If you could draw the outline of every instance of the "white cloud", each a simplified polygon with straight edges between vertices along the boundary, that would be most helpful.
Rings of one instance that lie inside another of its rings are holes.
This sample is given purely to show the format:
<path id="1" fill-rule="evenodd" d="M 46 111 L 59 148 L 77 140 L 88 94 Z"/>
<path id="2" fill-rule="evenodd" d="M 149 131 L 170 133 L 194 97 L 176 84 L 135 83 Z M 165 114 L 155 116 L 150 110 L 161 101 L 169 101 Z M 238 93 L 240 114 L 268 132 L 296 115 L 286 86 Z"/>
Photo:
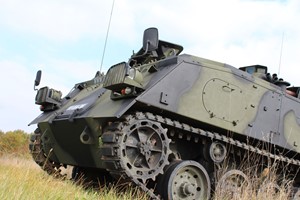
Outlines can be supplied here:
<path id="1" fill-rule="evenodd" d="M 104 21 L 106 22 L 108 18 L 108 13 L 107 9 L 110 9 L 110 2 L 106 1 L 86 0 L 88 1 L 45 1 L 27 0 L 29 1 L 14 0 L 8 1 L 2 0 L 0 10 L 0 24 L 4 25 L 18 31 L 34 34 L 55 40 L 75 40 L 81 37 L 99 37 L 99 34 L 105 33 L 105 29 L 102 28 Z"/>
<path id="2" fill-rule="evenodd" d="M 28 71 L 26 66 L 16 62 L 5 60 L 0 61 L 0 66 L 1 70 L 0 77 L 1 82 L 0 87 L 1 94 L 0 103 L 0 108 L 1 112 L 0 119 L 0 128 L 2 131 L 6 131 L 18 129 L 22 129 L 29 132 L 34 130 L 34 127 L 27 127 L 27 125 L 34 117 L 38 115 L 39 111 L 39 107 L 34 104 L 35 93 L 33 90 L 33 86 L 34 74 L 32 74 Z"/>
<path id="3" fill-rule="evenodd" d="M 294 76 L 295 72 L 300 72 L 296 66 L 300 59 L 297 55 L 300 47 L 300 42 L 298 38 L 300 31 L 297 23 L 300 19 L 300 2 L 295 0 L 282 3 L 274 1 L 245 1 L 232 0 L 228 1 L 207 1 L 204 5 L 202 0 L 194 4 L 187 4 L 183 2 L 179 4 L 175 3 L 170 5 L 170 9 L 167 13 L 168 18 L 163 18 L 163 12 L 159 12 L 162 20 L 165 25 L 161 28 L 164 34 L 179 41 L 181 40 L 186 44 L 185 52 L 231 64 L 238 67 L 243 65 L 258 64 L 268 65 L 270 68 L 270 72 L 276 73 L 278 69 L 282 36 L 283 32 L 285 35 L 283 45 L 281 75 L 295 84 L 300 84 L 300 81 Z M 163 11 L 163 5 L 159 10 Z"/>
<path id="4" fill-rule="evenodd" d="M 1 112 L 0 119 L 0 130 L 5 131 L 18 129 L 22 129 L 28 132 L 32 132 L 35 128 L 34 125 L 27 127 L 28 124 L 36 117 L 40 114 L 39 106 L 34 104 L 36 92 L 33 89 L 33 84 L 35 77 L 34 71 L 20 60 L 17 62 L 6 60 L 0 60 L 0 66 L 1 70 L 0 77 L 1 82 L 0 86 L 0 90 L 2 94 L 0 100 L 0 108 Z M 92 79 L 96 72 L 94 63 L 90 61 L 85 62 L 81 61 L 74 61 L 54 60 L 48 63 L 46 68 L 44 63 L 40 63 L 39 67 L 35 70 L 41 69 L 43 72 L 41 83 L 38 88 L 45 86 L 59 90 L 65 95 L 71 90 L 75 83 Z M 56 65 L 56 68 L 52 67 Z"/>
<path id="5" fill-rule="evenodd" d="M 41 85 L 47 85 L 63 92 L 64 95 L 66 95 L 76 83 L 82 82 L 94 78 L 97 70 L 99 70 L 95 62 L 91 61 L 69 60 L 63 60 L 54 59 L 50 60 L 45 60 L 45 63 L 41 63 L 37 65 L 43 71 L 43 75 Z"/>
<path id="6" fill-rule="evenodd" d="M 148 27 L 153 26 L 158 27 L 161 39 L 184 45 L 186 53 L 227 63 L 237 67 L 254 64 L 261 64 L 269 66 L 269 71 L 275 74 L 278 70 L 282 36 L 284 32 L 283 48 L 280 72 L 280 76 L 296 85 L 300 85 L 298 76 L 300 59 L 300 28 L 298 24 L 300 20 L 300 1 L 296 0 L 279 1 L 221 0 L 193 0 L 189 1 L 175 0 L 154 0 L 150 2 L 130 0 L 116 0 L 114 10 L 108 43 L 108 47 L 115 42 L 113 49 L 120 48 L 115 43 L 122 42 L 124 54 L 130 55 L 133 47 L 137 50 L 141 47 L 143 30 Z M 0 0 L 0 27 L 2 32 L 7 30 L 23 37 L 32 36 L 37 36 L 45 40 L 58 41 L 62 48 L 65 43 L 75 43 L 86 38 L 104 41 L 111 10 L 112 1 L 89 0 L 85 1 L 58 0 L 46 1 L 29 0 L 25 1 L 17 0 Z M 35 70 L 42 69 L 43 73 L 41 85 L 46 85 L 61 90 L 66 94 L 75 83 L 93 78 L 100 64 L 99 57 L 88 60 L 79 58 L 69 59 L 62 59 L 64 55 L 55 55 L 56 50 L 49 46 L 52 55 L 45 55 L 43 51 L 39 51 L 35 63 L 27 63 L 35 58 L 27 59 L 20 55 L 12 55 L 10 61 L 6 58 L 0 58 L 0 67 L 6 71 L 0 74 L 1 80 L 0 88 L 5 97 L 0 99 L 0 107 L 3 114 L 0 118 L 0 128 L 7 127 L 6 129 L 22 128 L 38 113 L 38 106 L 34 105 L 35 92 L 32 91 Z M 107 51 L 105 57 L 120 62 L 119 55 Z M 0 55 L 7 53 L 4 46 L 0 45 Z M 31 66 L 39 66 L 33 70 Z"/>

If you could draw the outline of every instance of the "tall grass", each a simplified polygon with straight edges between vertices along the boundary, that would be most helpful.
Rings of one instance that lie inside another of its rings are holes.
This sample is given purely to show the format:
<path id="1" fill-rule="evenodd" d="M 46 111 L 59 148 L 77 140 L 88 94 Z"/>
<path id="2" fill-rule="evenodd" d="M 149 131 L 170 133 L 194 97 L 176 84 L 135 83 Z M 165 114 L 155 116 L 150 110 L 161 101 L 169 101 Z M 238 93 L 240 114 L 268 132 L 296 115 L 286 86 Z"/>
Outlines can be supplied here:
<path id="1" fill-rule="evenodd" d="M 5 133 L 0 130 L 0 200 L 20 199 L 24 200 L 47 199 L 63 200 L 68 199 L 72 200 L 77 199 L 83 200 L 86 199 L 91 200 L 95 199 L 106 200 L 130 200 L 135 199 L 147 200 L 147 195 L 143 193 L 135 188 L 129 188 L 124 192 L 119 192 L 114 186 L 110 188 L 101 187 L 90 189 L 86 189 L 82 186 L 70 180 L 63 180 L 52 177 L 42 170 L 32 159 L 28 149 L 29 139 L 30 135 L 20 130 L 10 131 Z"/>
<path id="2" fill-rule="evenodd" d="M 218 168 L 216 178 L 217 182 L 221 183 L 220 178 L 221 180 L 225 173 L 233 169 L 237 170 L 243 174 L 243 176 L 232 176 L 231 178 L 224 187 L 216 187 L 213 197 L 214 200 L 288 200 L 292 199 L 293 193 L 295 192 L 293 186 L 293 177 L 287 173 L 287 170 L 277 162 L 273 160 L 266 161 L 262 162 L 262 157 L 251 153 L 245 156 L 245 159 L 241 160 L 241 165 L 237 166 L 231 164 L 230 161 L 226 161 L 223 165 Z M 230 186 L 230 181 L 234 182 L 236 183 L 231 185 L 240 186 L 235 188 Z M 231 192 L 235 190 L 235 193 Z"/>
<path id="3" fill-rule="evenodd" d="M 148 199 L 148 196 L 135 188 L 128 188 L 125 192 L 121 192 L 114 187 L 110 188 L 101 187 L 92 189 L 87 189 L 69 180 L 62 180 L 54 178 L 43 171 L 31 158 L 28 148 L 28 144 L 30 135 L 21 130 L 17 130 L 4 133 L 0 130 L 0 199 L 24 199 L 28 200 L 43 199 L 79 199 L 128 200 L 135 199 L 144 200 Z M 244 172 L 248 179 L 246 183 L 241 187 L 237 194 L 228 193 L 224 188 L 214 188 L 212 199 L 219 200 L 286 200 L 291 198 L 293 192 L 292 181 L 287 178 L 284 173 L 284 168 L 280 168 L 275 162 L 271 163 L 266 167 L 261 165 L 261 158 L 255 156 L 254 154 L 245 155 L 245 159 L 241 161 L 242 165 L 238 166 L 232 166 L 232 162 L 228 161 L 214 170 L 218 171 L 215 178 L 216 182 L 228 171 L 234 168 Z M 281 176 L 277 176 L 279 168 L 281 171 Z"/>
<path id="4" fill-rule="evenodd" d="M 71 181 L 67 180 L 60 180 L 48 175 L 39 168 L 33 161 L 22 158 L 18 158 L 9 156 L 0 156 L 0 200 L 13 199 L 24 199 L 28 200 L 43 199 L 59 199 L 63 200 L 68 199 L 72 200 L 77 199 L 95 199 L 116 200 L 147 199 L 145 194 L 141 193 L 135 189 L 130 189 L 121 194 L 116 191 L 115 188 L 111 188 L 85 189 Z"/>

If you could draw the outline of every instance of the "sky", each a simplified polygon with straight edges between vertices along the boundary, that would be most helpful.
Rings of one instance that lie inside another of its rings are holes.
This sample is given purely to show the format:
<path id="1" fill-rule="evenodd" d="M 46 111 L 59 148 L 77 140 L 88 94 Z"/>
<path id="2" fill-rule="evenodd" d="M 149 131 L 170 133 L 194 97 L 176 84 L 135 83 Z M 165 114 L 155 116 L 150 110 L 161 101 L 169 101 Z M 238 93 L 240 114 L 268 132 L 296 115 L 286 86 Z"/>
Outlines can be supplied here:
<path id="1" fill-rule="evenodd" d="M 20 129 L 30 133 L 35 130 L 36 125 L 28 126 L 31 121 L 40 114 L 39 106 L 34 103 L 36 93 L 33 89 L 33 84 L 37 70 L 42 70 L 42 79 L 39 87 L 47 86 L 62 91 L 65 96 L 75 83 L 92 79 L 100 67 L 104 73 L 110 66 L 123 61 L 127 61 L 133 51 L 138 51 L 142 45 L 143 31 L 149 27 L 158 27 L 160 39 L 182 45 L 185 53 L 226 63 L 235 67 L 239 67 L 257 64 L 268 66 L 269 73 L 277 73 L 285 80 L 296 86 L 300 86 L 300 24 L 300 0 L 188 0 L 184 1 L 180 0 L 115 0 L 103 64 L 101 68 L 104 46 L 113 0 L 53 0 L 49 1 L 41 0 L 0 0 L 0 114 L 0 130 L 5 132 Z"/>

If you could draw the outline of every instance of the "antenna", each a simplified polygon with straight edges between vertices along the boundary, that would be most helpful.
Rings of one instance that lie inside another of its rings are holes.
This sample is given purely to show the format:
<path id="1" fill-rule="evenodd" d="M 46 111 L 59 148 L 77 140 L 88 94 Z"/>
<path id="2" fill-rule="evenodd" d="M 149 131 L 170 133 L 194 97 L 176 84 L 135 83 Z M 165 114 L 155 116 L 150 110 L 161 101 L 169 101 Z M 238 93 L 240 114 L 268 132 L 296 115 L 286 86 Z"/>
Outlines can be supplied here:
<path id="1" fill-rule="evenodd" d="M 277 73 L 279 77 L 281 65 L 282 52 L 283 48 L 284 34 L 284 33 L 283 31 L 281 44 L 280 57 L 279 62 L 278 73 Z"/>
<path id="2" fill-rule="evenodd" d="M 101 73 L 103 62 L 105 54 L 106 47 L 109 33 L 110 26 L 113 12 L 115 0 L 113 0 L 113 2 L 110 15 L 108 26 L 107 30 L 106 37 L 105 41 L 104 46 L 102 57 L 100 69 L 100 73 Z"/>

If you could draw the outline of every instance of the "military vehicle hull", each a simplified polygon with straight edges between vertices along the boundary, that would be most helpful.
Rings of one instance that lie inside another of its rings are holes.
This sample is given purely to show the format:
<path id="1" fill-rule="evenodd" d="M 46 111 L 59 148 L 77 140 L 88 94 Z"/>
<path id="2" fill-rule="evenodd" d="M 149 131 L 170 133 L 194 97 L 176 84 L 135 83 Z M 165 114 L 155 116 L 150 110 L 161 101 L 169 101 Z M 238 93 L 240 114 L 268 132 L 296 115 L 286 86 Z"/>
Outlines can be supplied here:
<path id="1" fill-rule="evenodd" d="M 133 182 L 153 198 L 172 199 L 210 199 L 212 188 L 224 187 L 231 176 L 238 176 L 247 182 L 248 178 L 244 172 L 235 168 L 242 163 L 246 152 L 256 156 L 263 166 L 259 173 L 267 168 L 271 160 L 288 166 L 290 175 L 294 175 L 294 185 L 300 184 L 297 169 L 300 165 L 300 139 L 297 135 L 300 129 L 300 111 L 297 87 L 288 88 L 286 81 L 268 78 L 266 67 L 257 65 L 238 69 L 226 64 L 186 54 L 179 55 L 182 50 L 181 46 L 162 41 L 156 41 L 151 38 L 148 46 L 144 47 L 127 62 L 120 63 L 111 67 L 106 75 L 99 74 L 92 80 L 77 84 L 69 94 L 57 103 L 35 100 L 39 105 L 51 107 L 29 124 L 37 124 L 38 128 L 31 139 L 30 149 L 36 162 L 51 174 L 58 175 L 60 166 L 71 165 L 76 169 L 74 173 L 83 172 L 88 175 L 88 169 L 99 169 L 98 173 L 94 173 L 90 176 L 104 177 Z M 215 178 L 217 172 L 215 166 L 219 166 L 226 161 L 232 168 L 218 182 Z"/>

